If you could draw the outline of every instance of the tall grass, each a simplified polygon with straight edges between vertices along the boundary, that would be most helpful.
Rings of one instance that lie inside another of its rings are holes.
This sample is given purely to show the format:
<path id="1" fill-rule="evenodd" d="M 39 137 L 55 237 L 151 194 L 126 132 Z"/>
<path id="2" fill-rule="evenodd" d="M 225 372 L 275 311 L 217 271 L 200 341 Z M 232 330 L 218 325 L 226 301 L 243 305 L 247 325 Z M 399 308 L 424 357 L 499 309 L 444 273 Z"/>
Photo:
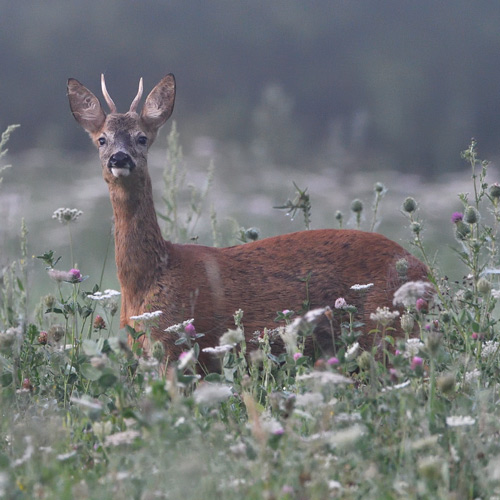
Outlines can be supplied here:
<path id="1" fill-rule="evenodd" d="M 500 375 L 500 342 L 498 328 L 498 234 L 500 186 L 487 180 L 487 163 L 479 160 L 475 141 L 463 154 L 472 171 L 472 194 L 460 194 L 464 211 L 447 215 L 456 234 L 456 260 L 465 263 L 469 273 L 456 283 L 441 274 L 438 262 L 426 253 L 425 224 L 420 218 L 418 202 L 410 197 L 402 202 L 402 222 L 409 226 L 409 243 L 430 268 L 430 277 L 436 288 L 436 303 L 412 300 L 411 285 L 397 295 L 407 305 L 403 316 L 380 308 L 374 317 L 388 348 L 382 360 L 369 351 L 361 352 L 356 341 L 360 324 L 355 309 L 339 297 L 326 309 L 298 312 L 277 310 L 277 319 L 287 326 L 255 333 L 249 346 L 244 341 L 245 311 L 235 311 L 234 326 L 212 350 L 220 359 L 221 373 L 209 373 L 201 380 L 197 364 L 200 335 L 189 321 L 168 329 L 173 341 L 184 346 L 183 356 L 162 366 L 162 344 L 154 344 L 151 359 L 138 358 L 126 343 L 126 333 L 116 328 L 117 292 L 93 282 L 102 270 L 88 271 L 88 278 L 77 269 L 61 269 L 57 255 L 46 249 L 34 249 L 40 266 L 47 267 L 47 290 L 35 311 L 27 311 L 24 296 L 28 281 L 22 263 L 28 252 L 27 233 L 24 229 L 18 260 L 2 274 L 0 333 L 0 498 L 94 499 L 213 498 L 241 499 L 410 498 L 500 498 L 500 421 L 497 416 Z M 181 218 L 179 204 L 182 175 L 171 171 L 179 159 L 178 138 L 171 135 L 165 193 L 167 232 L 188 240 L 197 217 L 203 215 L 196 197 L 186 220 Z M 340 316 L 343 323 L 334 357 L 314 360 L 302 354 L 305 336 L 313 335 L 317 315 Z M 281 207 L 293 212 L 302 211 L 307 226 L 312 210 L 309 195 L 296 186 L 297 198 Z M 148 335 L 156 319 L 155 313 L 137 317 L 132 336 Z M 378 211 L 385 188 L 376 184 L 372 216 L 367 218 L 370 229 L 376 228 Z M 395 339 L 391 336 L 397 320 L 407 332 L 418 326 L 418 338 Z M 364 203 L 355 199 L 351 206 L 356 225 L 362 226 Z M 279 356 L 272 355 L 271 346 L 278 336 L 284 341 L 287 350 Z M 340 226 L 345 218 L 340 212 L 335 216 Z M 405 262 L 398 263 L 398 272 L 405 273 Z"/>

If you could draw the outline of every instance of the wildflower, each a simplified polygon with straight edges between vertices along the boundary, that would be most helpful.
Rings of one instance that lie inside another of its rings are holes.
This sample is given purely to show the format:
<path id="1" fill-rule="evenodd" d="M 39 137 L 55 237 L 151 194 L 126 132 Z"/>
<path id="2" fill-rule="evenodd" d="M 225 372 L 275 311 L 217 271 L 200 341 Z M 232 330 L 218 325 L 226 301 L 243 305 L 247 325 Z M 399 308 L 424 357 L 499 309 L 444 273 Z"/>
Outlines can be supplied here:
<path id="1" fill-rule="evenodd" d="M 178 366 L 179 370 L 183 370 L 184 369 L 190 365 L 195 363 L 196 359 L 195 354 L 193 349 L 189 350 L 191 351 L 185 351 L 180 354 L 179 358 L 179 362 Z"/>
<path id="2" fill-rule="evenodd" d="M 489 189 L 491 197 L 496 199 L 500 198 L 500 185 L 499 183 L 495 183 L 491 185 Z"/>
<path id="3" fill-rule="evenodd" d="M 352 360 L 356 358 L 358 354 L 360 347 L 359 343 L 355 341 L 347 350 L 345 356 L 346 360 Z"/>
<path id="4" fill-rule="evenodd" d="M 477 289 L 480 294 L 485 295 L 489 294 L 491 292 L 492 286 L 490 281 L 483 277 L 478 280 L 477 285 Z"/>
<path id="5" fill-rule="evenodd" d="M 227 345 L 211 347 L 203 348 L 202 351 L 210 354 L 219 355 L 224 355 L 225 353 L 230 351 L 234 346 L 230 344 L 225 344 Z"/>
<path id="6" fill-rule="evenodd" d="M 463 219 L 463 213 L 459 212 L 454 212 L 451 217 L 451 222 L 456 224 L 457 223 L 462 221 Z"/>
<path id="7" fill-rule="evenodd" d="M 493 298 L 498 300 L 499 298 L 500 300 L 500 290 L 494 289 L 495 290 L 491 290 L 491 294 Z"/>
<path id="8" fill-rule="evenodd" d="M 414 325 L 414 319 L 412 315 L 408 313 L 406 313 L 401 316 L 400 320 L 401 328 L 402 328 L 404 332 L 409 333 L 413 331 Z"/>
<path id="9" fill-rule="evenodd" d="M 38 339 L 38 343 L 41 345 L 46 345 L 48 341 L 48 333 L 45 331 L 41 331 L 39 334 Z"/>
<path id="10" fill-rule="evenodd" d="M 194 399 L 197 404 L 204 406 L 215 406 L 228 399 L 233 393 L 230 387 L 228 385 L 205 382 L 199 385 L 193 394 Z"/>
<path id="11" fill-rule="evenodd" d="M 357 284 L 353 285 L 350 287 L 352 290 L 359 291 L 364 291 L 369 289 L 375 285 L 373 283 L 369 283 L 367 284 Z"/>
<path id="12" fill-rule="evenodd" d="M 476 368 L 473 370 L 465 373 L 464 378 L 464 382 L 467 384 L 472 384 L 476 382 L 480 378 L 481 374 L 480 370 Z"/>
<path id="13" fill-rule="evenodd" d="M 340 309 L 344 308 L 347 304 L 346 300 L 344 298 L 340 297 L 338 298 L 337 298 L 334 305 L 335 309 Z"/>
<path id="14" fill-rule="evenodd" d="M 499 342 L 490 340 L 485 343 L 482 347 L 481 356 L 483 359 L 491 356 L 495 354 L 499 351 L 500 347 L 500 343 Z"/>
<path id="15" fill-rule="evenodd" d="M 415 306 L 417 299 L 421 298 L 430 292 L 432 286 L 428 283 L 423 281 L 411 281 L 402 285 L 394 294 L 393 304 L 396 305 L 401 304 L 406 307 Z"/>
<path id="16" fill-rule="evenodd" d="M 97 316 L 94 319 L 93 326 L 95 330 L 101 330 L 106 328 L 106 324 L 104 319 L 99 315 L 95 315 Z"/>
<path id="17" fill-rule="evenodd" d="M 164 330 L 165 332 L 170 333 L 178 333 L 176 334 L 185 333 L 188 324 L 192 324 L 194 321 L 194 319 L 190 319 L 181 323 L 173 325 Z"/>
<path id="18" fill-rule="evenodd" d="M 151 353 L 152 357 L 160 363 L 163 361 L 165 354 L 165 349 L 163 343 L 160 341 L 155 341 L 152 346 Z"/>
<path id="19" fill-rule="evenodd" d="M 401 258 L 396 261 L 395 267 L 399 277 L 402 279 L 406 279 L 409 266 L 408 260 L 405 258 Z"/>
<path id="20" fill-rule="evenodd" d="M 52 218 L 63 224 L 66 224 L 71 222 L 75 222 L 83 213 L 81 210 L 75 209 L 64 208 L 60 208 L 53 212 Z"/>
<path id="21" fill-rule="evenodd" d="M 223 346 L 224 345 L 230 345 L 234 346 L 244 341 L 244 336 L 243 331 L 240 327 L 235 329 L 230 329 L 220 337 L 219 341 L 219 345 Z"/>
<path id="22" fill-rule="evenodd" d="M 303 356 L 303 354 L 299 352 L 296 352 L 293 356 L 293 358 L 295 362 Z"/>
<path id="23" fill-rule="evenodd" d="M 476 208 L 472 206 L 468 206 L 465 211 L 464 214 L 464 222 L 468 223 L 469 224 L 474 224 L 478 222 L 480 217 L 480 215 Z"/>
<path id="24" fill-rule="evenodd" d="M 332 357 L 328 359 L 327 362 L 328 365 L 332 366 L 336 365 L 340 363 L 339 359 L 336 357 Z"/>
<path id="25" fill-rule="evenodd" d="M 406 358 L 408 358 L 416 356 L 419 352 L 421 350 L 424 348 L 424 344 L 421 340 L 416 338 L 411 338 L 413 339 L 408 339 L 408 340 L 405 345 L 405 349 L 404 356 Z"/>
<path id="26" fill-rule="evenodd" d="M 318 381 L 320 384 L 325 385 L 344 384 L 348 384 L 353 381 L 349 378 L 334 372 L 328 371 L 313 371 L 306 374 L 299 375 L 295 378 L 299 381 Z"/>
<path id="27" fill-rule="evenodd" d="M 134 316 L 130 316 L 130 319 L 136 321 L 140 321 L 151 322 L 151 321 L 156 319 L 163 314 L 162 311 L 158 310 L 157 311 L 149 312 L 145 312 L 139 315 Z"/>
<path id="28" fill-rule="evenodd" d="M 362 212 L 363 208 L 363 202 L 359 199 L 354 199 L 351 203 L 350 210 L 351 208 L 351 211 L 357 214 L 359 214 Z"/>
<path id="29" fill-rule="evenodd" d="M 0 353 L 10 353 L 17 354 L 21 346 L 22 340 L 22 333 L 20 328 L 11 327 L 4 332 L 0 332 Z"/>
<path id="30" fill-rule="evenodd" d="M 380 324 L 384 327 L 388 326 L 393 320 L 399 316 L 399 311 L 390 311 L 388 307 L 377 307 L 376 312 L 370 314 L 370 319 Z"/>
<path id="31" fill-rule="evenodd" d="M 428 305 L 427 301 L 422 298 L 420 298 L 416 300 L 415 307 L 417 311 L 422 313 L 424 314 L 428 312 Z"/>
<path id="32" fill-rule="evenodd" d="M 105 446 L 117 446 L 131 444 L 138 438 L 140 437 L 140 432 L 133 430 L 128 430 L 121 432 L 115 433 L 107 436 L 105 440 Z"/>
<path id="33" fill-rule="evenodd" d="M 404 201 L 402 207 L 405 212 L 410 213 L 414 212 L 417 208 L 417 204 L 414 198 L 410 197 L 407 197 Z"/>
<path id="34" fill-rule="evenodd" d="M 57 325 L 53 325 L 49 328 L 48 333 L 49 341 L 53 341 L 56 343 L 60 341 L 62 339 L 66 332 L 64 326 L 56 324 Z"/>
<path id="35" fill-rule="evenodd" d="M 412 370 L 416 370 L 418 368 L 416 367 L 421 367 L 423 364 L 423 360 L 422 358 L 418 356 L 414 356 L 412 359 L 410 367 Z"/>
<path id="36" fill-rule="evenodd" d="M 479 334 L 477 332 L 473 332 L 471 335 L 471 337 L 473 340 L 477 340 L 479 338 Z"/>
<path id="37" fill-rule="evenodd" d="M 22 389 L 29 391 L 33 391 L 34 388 L 29 378 L 24 378 L 22 384 Z"/>
<path id="38" fill-rule="evenodd" d="M 324 400 L 323 395 L 319 392 L 309 392 L 297 395 L 295 401 L 296 406 L 307 408 L 316 408 L 321 406 Z"/>
<path id="39" fill-rule="evenodd" d="M 188 323 L 185 327 L 184 330 L 187 336 L 188 336 L 192 338 L 196 336 L 196 330 L 193 324 L 192 323 Z"/>
<path id="40" fill-rule="evenodd" d="M 57 282 L 79 283 L 84 279 L 81 274 L 81 272 L 77 269 L 72 269 L 68 271 L 57 270 L 51 267 L 48 271 L 50 277 Z"/>
<path id="41" fill-rule="evenodd" d="M 98 291 L 92 294 L 87 295 L 87 298 L 97 301 L 105 301 L 113 298 L 119 295 L 122 295 L 117 291 L 112 289 L 108 289 L 103 292 Z"/>
<path id="42" fill-rule="evenodd" d="M 473 417 L 469 416 L 450 416 L 446 418 L 446 424 L 450 427 L 466 426 L 470 426 L 474 424 L 475 423 L 475 419 Z"/>

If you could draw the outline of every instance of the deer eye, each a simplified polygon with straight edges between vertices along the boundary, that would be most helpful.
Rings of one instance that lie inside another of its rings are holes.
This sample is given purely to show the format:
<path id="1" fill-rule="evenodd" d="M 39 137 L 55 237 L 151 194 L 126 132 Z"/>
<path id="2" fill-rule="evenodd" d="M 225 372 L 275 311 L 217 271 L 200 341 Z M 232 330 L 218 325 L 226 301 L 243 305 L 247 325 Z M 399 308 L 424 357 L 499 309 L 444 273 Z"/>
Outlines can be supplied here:
<path id="1" fill-rule="evenodd" d="M 98 140 L 98 142 L 100 146 L 104 146 L 106 143 L 106 139 L 104 137 L 100 137 Z"/>
<path id="2" fill-rule="evenodd" d="M 137 140 L 140 145 L 146 145 L 147 143 L 147 137 L 145 136 L 139 136 Z"/>

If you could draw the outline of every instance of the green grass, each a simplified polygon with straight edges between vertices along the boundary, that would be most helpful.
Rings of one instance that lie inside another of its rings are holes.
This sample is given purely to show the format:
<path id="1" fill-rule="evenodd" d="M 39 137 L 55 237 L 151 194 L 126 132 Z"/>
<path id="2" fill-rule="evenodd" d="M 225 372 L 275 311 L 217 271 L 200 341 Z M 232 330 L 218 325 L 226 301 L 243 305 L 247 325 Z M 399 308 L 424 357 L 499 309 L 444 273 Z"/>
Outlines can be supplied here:
<path id="1" fill-rule="evenodd" d="M 27 310 L 27 244 L 24 230 L 18 258 L 3 271 L 0 294 L 0 498 L 95 499 L 217 498 L 230 499 L 351 499 L 500 498 L 500 452 L 498 406 L 500 383 L 500 343 L 496 304 L 498 300 L 498 233 L 500 188 L 487 179 L 488 163 L 478 160 L 475 142 L 462 154 L 472 173 L 471 194 L 458 195 L 464 210 L 453 218 L 456 241 L 455 265 L 465 266 L 469 276 L 455 283 L 446 278 L 426 251 L 425 224 L 420 218 L 418 204 L 411 198 L 404 200 L 401 211 L 409 228 L 409 246 L 429 265 L 438 300 L 433 307 L 410 302 L 404 316 L 392 319 L 385 311 L 379 311 L 379 329 L 388 344 L 395 344 L 381 360 L 355 348 L 359 325 L 355 309 L 341 303 L 316 314 L 340 315 L 344 321 L 336 358 L 313 360 L 300 354 L 306 336 L 315 334 L 312 319 L 289 311 L 277 311 L 277 317 L 288 325 L 280 331 L 265 331 L 248 345 L 241 339 L 245 326 L 245 311 L 235 311 L 235 328 L 224 336 L 227 347 L 221 355 L 221 373 L 197 377 L 198 335 L 188 323 L 172 327 L 172 340 L 185 346 L 183 359 L 169 360 L 166 370 L 156 361 L 162 357 L 161 345 L 154 346 L 152 360 L 139 359 L 126 345 L 127 332 L 118 330 L 117 296 L 105 291 L 107 287 L 74 271 L 62 270 L 55 253 L 36 248 L 39 265 L 48 267 L 47 292 L 34 310 Z M 310 195 L 296 186 L 297 197 L 281 207 L 293 213 L 302 211 L 307 225 L 311 211 Z M 189 237 L 206 194 L 188 196 L 191 204 L 188 220 L 175 235 Z M 399 321 L 416 324 L 421 335 L 418 340 L 392 339 L 393 325 Z M 169 232 L 178 226 L 180 207 L 167 205 L 164 216 Z M 269 349 L 275 335 L 284 335 L 288 350 L 277 358 Z M 181 186 L 183 177 L 164 176 L 169 201 Z M 377 213 L 385 188 L 377 183 L 370 227 L 377 227 Z M 148 335 L 155 318 L 139 319 L 131 335 Z M 363 207 L 357 202 L 352 204 L 359 225 Z M 88 274 L 102 277 L 102 268 Z M 71 239 L 71 216 L 66 221 Z"/>

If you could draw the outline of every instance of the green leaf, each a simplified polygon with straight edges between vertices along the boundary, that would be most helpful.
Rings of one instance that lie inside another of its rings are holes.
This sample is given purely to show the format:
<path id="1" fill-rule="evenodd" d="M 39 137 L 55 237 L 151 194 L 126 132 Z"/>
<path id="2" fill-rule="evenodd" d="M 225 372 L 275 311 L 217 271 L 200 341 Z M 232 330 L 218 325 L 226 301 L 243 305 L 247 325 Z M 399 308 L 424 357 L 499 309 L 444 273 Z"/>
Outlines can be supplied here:
<path id="1" fill-rule="evenodd" d="M 80 366 L 80 371 L 83 377 L 87 379 L 92 381 L 96 381 L 100 379 L 101 375 L 101 371 L 94 367 L 89 363 L 85 363 Z"/>

